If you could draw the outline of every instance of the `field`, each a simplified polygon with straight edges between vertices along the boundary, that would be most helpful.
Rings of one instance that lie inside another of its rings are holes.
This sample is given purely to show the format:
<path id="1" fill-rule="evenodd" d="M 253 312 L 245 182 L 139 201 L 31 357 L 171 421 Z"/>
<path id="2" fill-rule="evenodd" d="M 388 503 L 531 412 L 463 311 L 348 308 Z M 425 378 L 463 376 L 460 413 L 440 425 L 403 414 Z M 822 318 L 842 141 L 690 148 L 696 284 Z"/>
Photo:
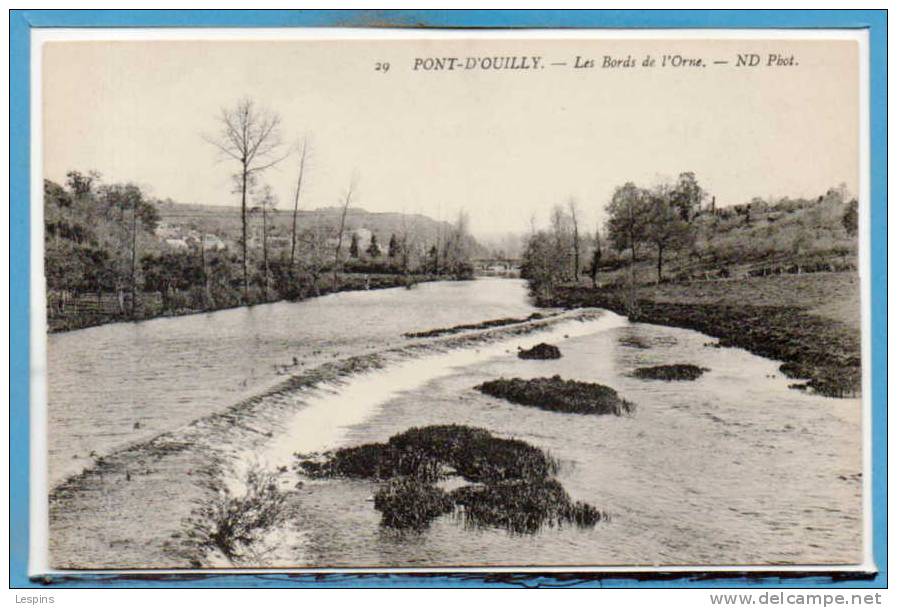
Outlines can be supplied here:
<path id="1" fill-rule="evenodd" d="M 795 275 L 780 275 L 739 279 L 674 284 L 670 283 L 640 287 L 638 292 L 639 298 L 645 298 L 658 303 L 693 304 L 705 304 L 798 307 L 808 314 L 820 316 L 837 322 L 855 331 L 860 332 L 859 276 L 855 273 L 844 272 L 840 273 L 818 273 Z"/>

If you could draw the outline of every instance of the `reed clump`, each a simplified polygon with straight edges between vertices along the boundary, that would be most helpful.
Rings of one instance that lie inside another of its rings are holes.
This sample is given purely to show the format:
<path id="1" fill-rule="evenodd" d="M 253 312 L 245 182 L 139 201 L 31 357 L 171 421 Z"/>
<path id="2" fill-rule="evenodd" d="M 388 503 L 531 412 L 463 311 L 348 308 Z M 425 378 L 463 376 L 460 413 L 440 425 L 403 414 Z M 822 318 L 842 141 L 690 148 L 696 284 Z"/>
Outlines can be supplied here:
<path id="1" fill-rule="evenodd" d="M 531 348 L 519 350 L 517 354 L 518 358 L 526 360 L 547 360 L 560 359 L 562 355 L 560 350 L 557 346 L 545 343 L 539 343 Z"/>
<path id="2" fill-rule="evenodd" d="M 704 372 L 709 371 L 709 369 L 690 364 L 671 364 L 637 368 L 633 372 L 633 376 L 641 379 L 645 379 L 669 381 L 693 381 L 702 376 Z"/>
<path id="3" fill-rule="evenodd" d="M 580 502 L 574 502 L 556 479 L 546 478 L 534 480 L 509 480 L 487 485 L 472 485 L 459 488 L 452 493 L 452 497 L 457 505 L 462 506 L 461 515 L 468 525 L 501 527 L 515 533 L 534 533 L 546 525 L 562 525 L 569 523 L 584 527 L 592 527 L 604 518 L 603 514 L 593 506 Z"/>
<path id="4" fill-rule="evenodd" d="M 413 477 L 404 477 L 391 480 L 375 494 L 374 506 L 382 515 L 382 525 L 398 529 L 422 530 L 429 526 L 430 522 L 439 516 L 452 512 L 454 505 L 452 498 L 442 489 Z"/>
<path id="5" fill-rule="evenodd" d="M 561 379 L 558 374 L 549 378 L 537 378 L 529 379 L 513 378 L 509 379 L 501 378 L 480 384 L 474 388 L 490 396 L 504 399 L 516 404 L 537 407 L 544 410 L 568 413 L 603 415 L 609 414 L 618 415 L 634 413 L 635 405 L 621 398 L 614 389 L 600 384 Z"/>
<path id="6" fill-rule="evenodd" d="M 410 477 L 431 482 L 456 474 L 475 482 L 485 482 L 516 478 L 543 477 L 557 472 L 557 462 L 540 450 L 520 440 L 495 437 L 483 429 L 457 425 L 435 425 L 424 427 L 415 427 L 392 437 L 385 443 L 374 443 L 340 449 L 324 455 L 323 459 L 301 459 L 299 465 L 306 475 L 315 478 L 331 478 L 335 477 L 382 480 L 398 477 Z"/>

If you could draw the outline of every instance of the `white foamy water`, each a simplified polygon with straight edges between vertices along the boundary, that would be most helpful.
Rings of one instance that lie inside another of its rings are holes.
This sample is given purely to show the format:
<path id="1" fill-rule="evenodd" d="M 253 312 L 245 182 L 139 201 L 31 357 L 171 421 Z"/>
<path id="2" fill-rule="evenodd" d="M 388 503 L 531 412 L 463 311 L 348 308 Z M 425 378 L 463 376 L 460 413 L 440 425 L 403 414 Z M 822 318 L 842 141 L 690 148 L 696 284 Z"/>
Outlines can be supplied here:
<path id="1" fill-rule="evenodd" d="M 295 397 L 301 399 L 306 403 L 262 451 L 243 454 L 236 462 L 250 462 L 267 469 L 291 464 L 294 454 L 324 451 L 340 446 L 351 426 L 360 424 L 373 415 L 387 402 L 404 392 L 420 388 L 433 379 L 448 375 L 460 369 L 529 348 L 541 342 L 555 342 L 571 338 L 590 335 L 625 325 L 626 319 L 610 312 L 604 312 L 599 319 L 565 321 L 532 335 L 510 338 L 496 342 L 427 355 L 390 365 L 384 369 L 349 377 L 337 385 L 331 385 L 317 390 L 312 394 L 301 393 Z M 238 468 L 232 483 L 238 484 L 244 472 Z"/>

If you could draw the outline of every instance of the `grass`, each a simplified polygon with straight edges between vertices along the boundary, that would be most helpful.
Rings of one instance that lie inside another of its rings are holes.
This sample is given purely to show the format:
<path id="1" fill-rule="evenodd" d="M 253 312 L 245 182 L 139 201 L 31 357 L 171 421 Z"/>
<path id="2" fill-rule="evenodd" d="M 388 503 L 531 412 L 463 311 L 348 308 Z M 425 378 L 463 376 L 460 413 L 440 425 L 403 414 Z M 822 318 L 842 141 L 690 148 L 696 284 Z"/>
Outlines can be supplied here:
<path id="1" fill-rule="evenodd" d="M 520 359 L 531 360 L 549 360 L 562 358 L 561 352 L 557 346 L 544 343 L 539 343 L 531 348 L 519 350 L 517 354 Z"/>
<path id="2" fill-rule="evenodd" d="M 381 524 L 391 528 L 419 531 L 426 529 L 435 518 L 454 511 L 470 525 L 499 527 L 515 533 L 532 533 L 543 527 L 568 523 L 591 528 L 602 519 L 601 513 L 592 506 L 572 501 L 554 477 L 558 468 L 557 462 L 543 451 L 520 440 L 495 437 L 486 430 L 459 425 L 437 425 L 410 429 L 392 437 L 385 443 L 375 443 L 340 449 L 317 458 L 299 456 L 299 468 L 313 478 L 357 478 L 385 482 L 375 494 L 374 506 L 381 514 Z M 434 484 L 449 477 L 460 477 L 471 483 L 448 493 Z"/>
<path id="3" fill-rule="evenodd" d="M 502 378 L 486 382 L 475 387 L 479 391 L 491 396 L 504 399 L 517 404 L 536 407 L 544 410 L 568 413 L 604 415 L 609 414 L 619 415 L 634 413 L 635 405 L 621 398 L 614 389 L 603 385 L 562 379 L 559 375 L 549 378 L 522 379 L 518 378 L 506 379 Z"/>
<path id="4" fill-rule="evenodd" d="M 690 364 L 672 364 L 638 368 L 633 372 L 633 376 L 642 379 L 646 379 L 670 381 L 693 381 L 699 378 L 708 369 Z"/>

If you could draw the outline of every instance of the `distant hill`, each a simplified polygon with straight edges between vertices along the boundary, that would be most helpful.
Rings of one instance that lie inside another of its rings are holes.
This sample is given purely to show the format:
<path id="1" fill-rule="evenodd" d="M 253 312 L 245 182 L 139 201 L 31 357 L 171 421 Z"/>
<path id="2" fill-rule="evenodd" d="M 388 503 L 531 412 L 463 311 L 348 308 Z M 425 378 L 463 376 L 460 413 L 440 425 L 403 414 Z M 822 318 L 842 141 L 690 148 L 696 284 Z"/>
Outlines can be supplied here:
<path id="1" fill-rule="evenodd" d="M 362 208 L 350 208 L 346 218 L 346 230 L 366 229 L 375 234 L 382 247 L 386 247 L 392 234 L 399 236 L 406 231 L 413 236 L 419 247 L 429 247 L 450 232 L 451 223 L 441 222 L 420 214 L 405 214 L 394 212 L 370 212 Z M 176 203 L 171 201 L 162 201 L 157 204 L 161 223 L 176 226 L 182 226 L 217 235 L 226 240 L 233 241 L 239 237 L 241 229 L 240 207 Z M 300 210 L 297 219 L 299 229 L 313 225 L 323 225 L 336 232 L 339 224 L 341 211 L 340 207 L 324 207 L 311 210 Z M 268 216 L 272 226 L 271 234 L 275 236 L 286 236 L 290 234 L 292 223 L 292 210 L 277 209 Z M 486 250 L 477 243 L 474 255 L 481 254 Z M 253 216 L 252 222 L 258 222 L 257 216 Z"/>

